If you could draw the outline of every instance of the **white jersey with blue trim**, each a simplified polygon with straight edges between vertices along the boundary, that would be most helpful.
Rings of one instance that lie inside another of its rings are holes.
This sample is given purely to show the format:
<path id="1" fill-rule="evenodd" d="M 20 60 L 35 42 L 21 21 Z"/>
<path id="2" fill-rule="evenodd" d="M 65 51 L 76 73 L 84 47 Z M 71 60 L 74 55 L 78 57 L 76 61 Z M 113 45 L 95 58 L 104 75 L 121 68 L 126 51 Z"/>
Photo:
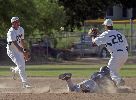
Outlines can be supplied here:
<path id="1" fill-rule="evenodd" d="M 105 44 L 107 48 L 110 53 L 116 52 L 118 50 L 122 50 L 122 51 L 126 50 L 126 48 L 128 45 L 127 41 L 124 35 L 119 32 L 115 30 L 109 30 L 102 33 L 102 34 L 94 39 L 94 41 L 98 46 L 102 44 Z"/>
<path id="2" fill-rule="evenodd" d="M 21 40 L 22 39 L 24 39 L 24 29 L 21 27 L 20 27 L 16 30 L 12 27 L 11 27 L 8 32 L 7 35 L 7 42 L 9 43 L 13 41 L 17 41 L 17 44 L 21 47 L 22 47 Z M 13 46 L 13 42 L 11 45 L 12 46 Z M 10 46 L 10 45 L 7 45 L 7 47 Z"/>

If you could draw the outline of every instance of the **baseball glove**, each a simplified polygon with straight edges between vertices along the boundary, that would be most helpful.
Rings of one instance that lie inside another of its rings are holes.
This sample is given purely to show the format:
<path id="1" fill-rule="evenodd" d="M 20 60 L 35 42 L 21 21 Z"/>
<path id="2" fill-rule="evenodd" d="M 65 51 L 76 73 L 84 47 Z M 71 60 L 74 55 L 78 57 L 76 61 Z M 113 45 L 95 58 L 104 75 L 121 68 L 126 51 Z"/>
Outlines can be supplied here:
<path id="1" fill-rule="evenodd" d="M 30 53 L 31 52 L 27 51 L 23 53 L 24 55 L 24 57 L 25 61 L 29 61 L 31 58 Z"/>
<path id="2" fill-rule="evenodd" d="M 99 32 L 98 33 L 98 29 L 97 28 L 93 28 L 89 30 L 88 35 L 90 35 L 92 37 L 97 37 Z"/>

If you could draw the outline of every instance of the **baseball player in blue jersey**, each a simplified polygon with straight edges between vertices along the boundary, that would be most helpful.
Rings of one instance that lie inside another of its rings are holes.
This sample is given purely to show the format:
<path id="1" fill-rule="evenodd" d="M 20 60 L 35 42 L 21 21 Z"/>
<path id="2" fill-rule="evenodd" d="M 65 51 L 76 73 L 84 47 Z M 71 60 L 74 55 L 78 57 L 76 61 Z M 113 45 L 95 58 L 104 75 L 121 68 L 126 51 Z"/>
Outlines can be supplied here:
<path id="1" fill-rule="evenodd" d="M 16 65 L 16 67 L 11 67 L 11 71 L 15 74 L 14 75 L 18 73 L 19 73 L 19 75 L 21 79 L 23 86 L 23 88 L 27 88 L 32 87 L 28 84 L 27 77 L 25 71 L 25 62 L 24 55 L 26 51 L 24 43 L 24 29 L 20 26 L 20 22 L 18 17 L 12 17 L 11 22 L 12 26 L 9 30 L 7 34 L 7 54 L 10 58 Z M 14 79 L 16 78 L 14 77 L 13 77 Z"/>
<path id="2" fill-rule="evenodd" d="M 113 29 L 113 23 L 111 19 L 106 19 L 103 24 L 105 29 L 105 31 L 101 34 L 98 36 L 94 35 L 94 37 L 92 34 L 92 39 L 93 43 L 94 43 L 99 46 L 99 45 L 104 44 L 105 44 L 108 51 L 110 52 L 111 56 L 111 57 L 108 63 L 107 67 L 110 68 L 110 74 L 112 79 L 118 87 L 119 86 L 124 85 L 124 80 L 120 77 L 119 72 L 121 68 L 124 64 L 126 61 L 128 57 L 128 44 L 126 39 L 124 35 L 117 31 Z"/>
<path id="3" fill-rule="evenodd" d="M 99 72 L 95 72 L 95 73 L 91 75 L 90 79 L 82 81 L 81 83 L 75 84 L 72 82 L 71 78 L 72 74 L 71 73 L 67 73 L 61 74 L 59 75 L 59 79 L 64 80 L 66 81 L 68 86 L 68 90 L 72 92 L 80 92 L 89 93 L 87 92 L 92 93 L 99 92 L 100 89 L 103 83 L 104 84 L 106 83 L 105 78 L 111 80 L 110 73 L 110 69 L 106 66 L 102 67 L 101 67 Z"/>

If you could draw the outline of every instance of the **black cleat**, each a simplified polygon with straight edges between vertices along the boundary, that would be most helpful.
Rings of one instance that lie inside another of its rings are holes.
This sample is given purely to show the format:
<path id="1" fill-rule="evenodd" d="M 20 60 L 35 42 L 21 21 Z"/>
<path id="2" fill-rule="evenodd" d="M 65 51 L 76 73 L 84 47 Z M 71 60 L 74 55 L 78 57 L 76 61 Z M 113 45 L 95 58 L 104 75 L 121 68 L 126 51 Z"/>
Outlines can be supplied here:
<path id="1" fill-rule="evenodd" d="M 63 73 L 65 74 L 60 74 L 59 77 L 59 79 L 63 80 L 67 80 L 71 78 L 72 74 L 70 73 Z"/>

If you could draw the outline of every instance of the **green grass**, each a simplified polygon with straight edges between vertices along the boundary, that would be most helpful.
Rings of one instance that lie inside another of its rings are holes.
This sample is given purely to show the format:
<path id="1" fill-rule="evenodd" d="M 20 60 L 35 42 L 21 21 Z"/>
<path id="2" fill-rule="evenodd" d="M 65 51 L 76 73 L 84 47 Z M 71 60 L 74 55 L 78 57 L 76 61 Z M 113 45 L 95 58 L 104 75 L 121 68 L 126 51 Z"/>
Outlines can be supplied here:
<path id="1" fill-rule="evenodd" d="M 54 77 L 52 76 L 57 76 L 62 73 L 67 72 L 68 72 L 72 73 L 74 77 L 88 77 L 94 72 L 98 71 L 100 66 L 105 66 L 103 65 L 32 65 L 34 66 L 30 65 L 28 67 L 27 65 L 26 71 L 28 76 L 49 76 Z M 122 68 L 121 73 L 121 75 L 124 77 L 136 77 L 136 65 L 126 65 Z M 0 69 L 0 76 L 10 76 L 11 74 L 9 70 L 10 67 L 8 66 L 1 66 Z"/>

